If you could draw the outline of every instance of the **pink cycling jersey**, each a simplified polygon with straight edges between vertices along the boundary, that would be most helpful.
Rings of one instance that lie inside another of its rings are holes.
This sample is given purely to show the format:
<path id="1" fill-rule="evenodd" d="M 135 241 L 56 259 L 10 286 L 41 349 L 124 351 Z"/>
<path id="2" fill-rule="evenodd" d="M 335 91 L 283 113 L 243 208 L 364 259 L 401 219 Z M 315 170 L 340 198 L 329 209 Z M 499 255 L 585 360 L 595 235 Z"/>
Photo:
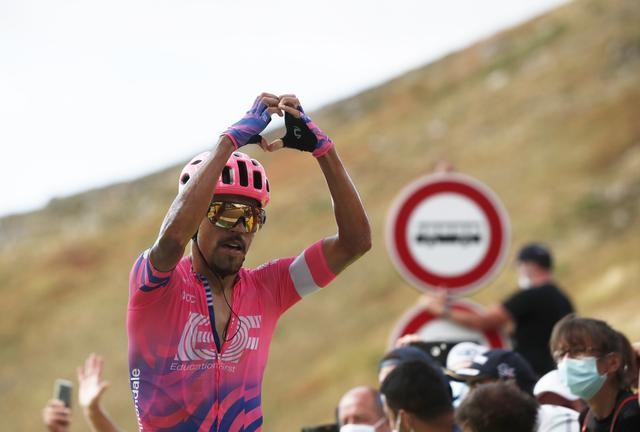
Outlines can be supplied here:
<path id="1" fill-rule="evenodd" d="M 189 257 L 184 257 L 172 271 L 160 272 L 153 267 L 146 251 L 138 258 L 131 272 L 127 326 L 129 342 L 130 383 L 140 430 L 157 431 L 260 431 L 262 426 L 261 385 L 271 340 L 278 318 L 290 307 L 303 297 L 328 284 L 335 276 L 328 267 L 319 241 L 297 257 L 278 259 L 254 269 L 241 269 L 236 278 L 231 301 L 232 311 L 226 338 L 218 351 L 216 343 L 217 334 L 212 329 L 209 289 L 205 279 L 195 273 Z"/>

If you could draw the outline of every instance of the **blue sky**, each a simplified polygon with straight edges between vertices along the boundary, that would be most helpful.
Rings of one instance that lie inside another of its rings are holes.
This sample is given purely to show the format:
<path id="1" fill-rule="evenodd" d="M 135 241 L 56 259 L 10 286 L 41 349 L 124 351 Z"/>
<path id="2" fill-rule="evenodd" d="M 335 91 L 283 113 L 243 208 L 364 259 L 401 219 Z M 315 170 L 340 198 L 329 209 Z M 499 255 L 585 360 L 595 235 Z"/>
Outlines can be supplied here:
<path id="1" fill-rule="evenodd" d="M 307 111 L 384 81 L 566 2 L 566 0 L 475 0 L 367 2 L 327 0 L 320 2 L 263 1 L 221 2 L 198 0 L 167 1 L 149 0 L 68 0 L 60 3 L 43 0 L 5 0 L 0 3 L 0 140 L 3 156 L 0 160 L 0 183 L 2 187 L 0 215 L 30 210 L 45 205 L 48 200 L 119 181 L 135 178 L 187 159 L 212 144 L 219 133 L 241 116 L 259 92 L 297 93 Z"/>

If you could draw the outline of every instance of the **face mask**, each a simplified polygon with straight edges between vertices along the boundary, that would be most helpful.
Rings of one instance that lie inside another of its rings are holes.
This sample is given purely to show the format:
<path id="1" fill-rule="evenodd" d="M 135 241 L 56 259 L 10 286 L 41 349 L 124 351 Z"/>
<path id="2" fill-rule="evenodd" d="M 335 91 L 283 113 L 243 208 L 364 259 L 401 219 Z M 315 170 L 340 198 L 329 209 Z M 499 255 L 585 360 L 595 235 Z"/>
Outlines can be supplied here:
<path id="1" fill-rule="evenodd" d="M 383 424 L 384 421 L 386 421 L 386 417 L 382 417 L 374 425 L 356 424 L 345 424 L 340 428 L 340 432 L 375 432 L 378 427 Z"/>
<path id="2" fill-rule="evenodd" d="M 375 432 L 375 427 L 370 425 L 358 424 L 345 424 L 347 425 L 343 425 L 340 429 L 340 432 Z"/>
<path id="3" fill-rule="evenodd" d="M 531 288 L 531 280 L 528 276 L 524 275 L 519 275 L 518 278 L 518 285 L 520 289 L 525 290 Z"/>
<path id="4" fill-rule="evenodd" d="M 599 375 L 595 357 L 585 357 L 576 359 L 566 358 L 558 364 L 558 368 L 560 379 L 569 389 L 574 395 L 586 400 L 591 399 L 602 387 L 606 379 L 607 375 Z"/>

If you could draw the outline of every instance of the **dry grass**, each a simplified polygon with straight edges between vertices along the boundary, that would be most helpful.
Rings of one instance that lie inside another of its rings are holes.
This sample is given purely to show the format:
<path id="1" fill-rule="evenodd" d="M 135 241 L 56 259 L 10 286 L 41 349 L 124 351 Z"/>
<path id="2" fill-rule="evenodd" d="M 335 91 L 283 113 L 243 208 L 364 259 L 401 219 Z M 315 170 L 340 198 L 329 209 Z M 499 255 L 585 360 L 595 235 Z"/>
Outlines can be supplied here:
<path id="1" fill-rule="evenodd" d="M 514 249 L 531 238 L 548 242 L 557 254 L 559 279 L 572 296 L 581 313 L 604 318 L 634 339 L 640 339 L 640 316 L 635 296 L 640 273 L 640 52 L 640 4 L 633 0 L 583 0 L 475 45 L 348 100 L 326 107 L 313 117 L 332 135 L 364 198 L 374 229 L 374 249 L 327 289 L 292 309 L 282 320 L 274 339 L 264 385 L 265 430 L 296 431 L 302 425 L 329 421 L 338 396 L 353 384 L 375 384 L 375 368 L 395 319 L 416 299 L 417 293 L 395 273 L 387 257 L 382 237 L 388 203 L 407 182 L 430 171 L 437 159 L 449 159 L 460 170 L 483 180 L 500 195 L 512 217 Z M 104 400 L 108 409 L 123 427 L 134 431 L 135 423 L 127 383 L 125 317 L 127 274 L 136 255 L 153 241 L 162 217 L 175 192 L 176 168 L 144 179 L 56 201 L 45 212 L 0 219 L 0 267 L 2 306 L 0 317 L 0 410 L 7 430 L 39 430 L 39 411 L 49 396 L 54 377 L 73 377 L 75 368 L 91 350 L 107 356 L 107 378 L 113 383 Z M 311 157 L 291 152 L 260 157 L 269 169 L 274 195 L 269 225 L 255 240 L 249 264 L 253 266 L 273 257 L 294 254 L 320 236 L 335 232 L 324 182 Z M 513 289 L 514 269 L 509 266 L 490 284 L 472 297 L 484 303 L 500 300 Z M 78 412 L 73 430 L 85 429 Z"/>

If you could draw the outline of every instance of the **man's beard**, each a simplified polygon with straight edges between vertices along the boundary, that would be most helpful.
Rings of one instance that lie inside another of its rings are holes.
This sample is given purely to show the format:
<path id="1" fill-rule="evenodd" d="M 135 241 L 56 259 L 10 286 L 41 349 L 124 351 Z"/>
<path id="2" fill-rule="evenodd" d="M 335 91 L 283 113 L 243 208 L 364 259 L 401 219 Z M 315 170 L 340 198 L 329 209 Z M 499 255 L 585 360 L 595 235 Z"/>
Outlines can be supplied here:
<path id="1" fill-rule="evenodd" d="M 210 269 L 216 273 L 219 277 L 224 278 L 228 276 L 237 274 L 245 260 L 245 257 L 239 257 L 237 258 L 226 256 L 223 254 L 215 254 L 210 262 Z"/>
<path id="2" fill-rule="evenodd" d="M 244 240 L 237 234 L 230 234 L 221 239 L 211 248 L 204 253 L 197 241 L 196 246 L 207 267 L 220 278 L 224 278 L 228 276 L 236 275 L 241 268 L 245 260 L 246 252 L 248 248 Z M 230 254 L 224 249 L 229 246 L 241 251 L 243 255 Z"/>

